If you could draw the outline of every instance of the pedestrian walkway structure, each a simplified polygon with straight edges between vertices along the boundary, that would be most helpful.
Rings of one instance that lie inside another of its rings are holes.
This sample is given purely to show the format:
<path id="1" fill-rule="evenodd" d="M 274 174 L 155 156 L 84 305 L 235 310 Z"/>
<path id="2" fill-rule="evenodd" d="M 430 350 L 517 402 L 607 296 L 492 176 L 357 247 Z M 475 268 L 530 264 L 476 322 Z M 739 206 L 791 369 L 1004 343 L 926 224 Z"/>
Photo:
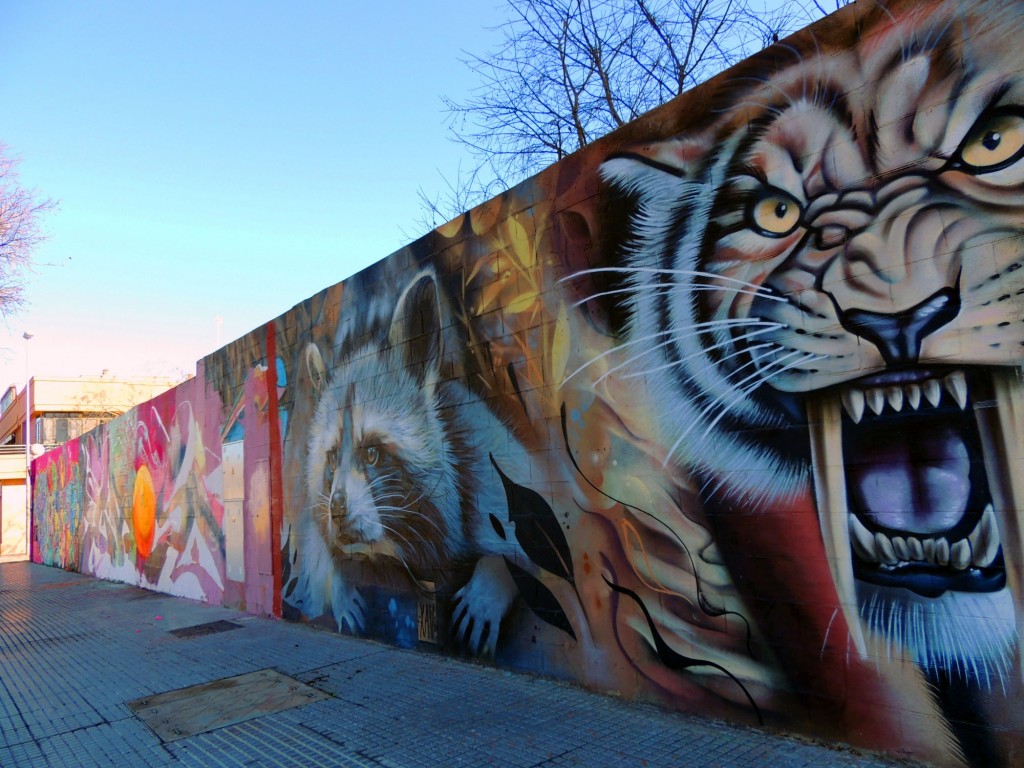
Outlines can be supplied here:
<path id="1" fill-rule="evenodd" d="M 273 616 L 424 653 L 471 657 L 509 671 L 545 675 L 630 700 L 947 766 L 1024 765 L 1024 419 L 1024 4 L 1016 0 L 859 0 L 581 150 L 199 361 L 195 377 L 32 462 L 32 561 L 260 616 Z M 229 683 L 247 691 L 288 681 L 247 678 Z M 229 648 L 239 629 L 209 641 Z"/>
<path id="2" fill-rule="evenodd" d="M 299 624 L 268 619 L 27 563 L 0 564 L 0 764 L 6 768 L 100 768 L 123 766 L 410 768 L 461 766 L 620 768 L 624 766 L 738 768 L 825 766 L 872 768 L 894 765 L 886 760 L 624 702 L 535 676 L 513 675 L 491 667 L 345 637 Z M 205 730 L 182 737 L 162 730 L 160 715 L 147 723 L 131 707 L 139 701 L 158 709 L 161 694 L 197 686 L 216 690 L 219 681 L 245 674 L 264 685 L 244 721 L 224 723 L 217 717 L 243 694 L 236 686 L 215 712 L 202 711 L 200 691 L 186 707 Z M 268 678 L 285 678 L 315 694 L 270 712 Z M 229 631 L 202 631 L 215 622 L 234 625 Z"/>

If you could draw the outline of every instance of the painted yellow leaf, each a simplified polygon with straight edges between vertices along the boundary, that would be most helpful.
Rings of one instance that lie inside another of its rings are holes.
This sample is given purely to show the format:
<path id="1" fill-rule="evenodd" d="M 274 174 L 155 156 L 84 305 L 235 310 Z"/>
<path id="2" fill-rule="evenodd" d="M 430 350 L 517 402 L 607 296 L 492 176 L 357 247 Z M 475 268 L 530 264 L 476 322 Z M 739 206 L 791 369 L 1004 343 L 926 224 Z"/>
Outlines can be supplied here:
<path id="1" fill-rule="evenodd" d="M 518 313 L 524 311 L 532 306 L 537 301 L 538 295 L 536 291 L 529 291 L 519 295 L 508 304 L 505 308 L 508 313 Z"/>
<path id="2" fill-rule="evenodd" d="M 536 265 L 536 256 L 531 239 L 527 231 L 516 218 L 511 218 L 506 221 L 505 234 L 507 248 L 513 255 L 516 261 L 525 269 L 529 269 Z"/>
<path id="3" fill-rule="evenodd" d="M 458 234 L 458 233 L 462 227 L 465 216 L 465 214 L 461 214 L 454 219 L 438 227 L 436 231 L 444 237 L 449 238 L 453 237 Z"/>
<path id="4" fill-rule="evenodd" d="M 485 232 L 493 226 L 497 221 L 501 212 L 503 200 L 501 195 L 484 203 L 474 209 L 469 213 L 471 225 L 474 234 L 479 235 Z"/>
<path id="5" fill-rule="evenodd" d="M 465 285 L 470 285 L 475 277 L 478 275 L 485 265 L 493 269 L 493 264 L 496 260 L 495 256 L 492 254 L 484 258 L 473 258 L 470 269 L 464 281 Z"/>
<path id="6" fill-rule="evenodd" d="M 503 282 L 495 280 L 484 288 L 481 295 L 481 299 L 477 314 L 482 314 L 487 311 L 501 292 L 504 287 Z"/>

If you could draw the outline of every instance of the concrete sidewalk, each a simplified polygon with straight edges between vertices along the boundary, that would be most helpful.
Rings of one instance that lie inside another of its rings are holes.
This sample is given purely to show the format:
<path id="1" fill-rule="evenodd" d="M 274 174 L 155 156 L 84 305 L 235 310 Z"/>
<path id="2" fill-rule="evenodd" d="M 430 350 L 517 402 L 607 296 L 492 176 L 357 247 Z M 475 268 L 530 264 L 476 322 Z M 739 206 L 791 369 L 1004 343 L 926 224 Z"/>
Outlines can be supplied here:
<path id="1" fill-rule="evenodd" d="M 36 565 L 16 563 L 0 565 L 0 766 L 321 766 L 396 768 L 464 766 L 546 767 L 717 766 L 888 766 L 896 763 L 607 698 L 565 684 L 427 654 L 400 650 L 290 623 L 259 618 Z M 128 702 L 185 687 L 270 668 L 328 694 L 328 698 L 195 735 L 164 742 L 128 708 Z M 230 632 L 181 638 L 170 631 L 227 619 Z"/>

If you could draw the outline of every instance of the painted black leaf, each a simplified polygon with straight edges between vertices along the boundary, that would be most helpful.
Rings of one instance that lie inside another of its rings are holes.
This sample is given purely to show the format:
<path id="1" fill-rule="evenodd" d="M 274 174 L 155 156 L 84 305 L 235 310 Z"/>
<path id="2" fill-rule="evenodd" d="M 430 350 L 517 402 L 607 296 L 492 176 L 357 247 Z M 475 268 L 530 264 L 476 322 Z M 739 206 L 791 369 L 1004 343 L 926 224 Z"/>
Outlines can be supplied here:
<path id="1" fill-rule="evenodd" d="M 499 519 L 493 514 L 489 514 L 489 519 L 493 528 L 498 536 L 503 540 L 507 539 L 503 527 Z"/>
<path id="2" fill-rule="evenodd" d="M 282 581 L 283 589 L 287 588 L 282 595 L 287 599 L 295 587 L 295 582 L 292 578 L 291 574 L 293 565 L 296 560 L 289 558 L 287 548 L 287 541 L 282 545 L 281 552 L 282 574 Z"/>
<path id="3" fill-rule="evenodd" d="M 692 658 L 679 653 L 670 647 L 661 635 L 647 607 L 636 593 L 629 589 L 611 582 L 605 576 L 604 581 L 615 592 L 626 596 L 638 605 L 644 615 L 659 658 L 665 666 L 674 671 L 681 671 L 692 667 L 703 666 L 711 667 L 722 672 L 735 682 L 747 699 L 755 713 L 760 724 L 764 724 L 762 714 L 745 686 L 731 673 L 724 667 L 716 662 Z"/>
<path id="4" fill-rule="evenodd" d="M 513 364 L 509 363 L 506 369 L 509 378 L 513 386 L 514 390 L 528 420 L 529 418 L 529 412 L 526 403 L 519 385 L 518 378 Z"/>
<path id="5" fill-rule="evenodd" d="M 576 636 L 568 619 L 553 593 L 540 581 L 509 559 L 505 558 L 506 565 L 516 584 L 521 596 L 536 616 L 545 622 L 565 632 L 576 641 Z"/>
<path id="6" fill-rule="evenodd" d="M 689 548 L 676 531 L 669 529 L 668 531 L 686 555 L 697 591 L 699 605 L 706 614 L 713 617 L 728 616 L 736 617 L 744 624 L 746 632 L 746 644 L 749 655 L 756 658 L 752 640 L 752 631 L 747 618 L 737 611 L 716 608 L 705 596 L 703 585 Z M 564 446 L 568 457 L 579 476 L 595 491 L 604 497 L 639 514 L 660 522 L 658 518 L 646 510 L 611 496 L 591 481 L 583 471 L 572 451 L 568 435 L 566 402 L 560 405 L 561 426 Z"/>
<path id="7" fill-rule="evenodd" d="M 502 481 L 508 502 L 510 520 L 515 524 L 515 535 L 524 552 L 535 564 L 557 576 L 573 582 L 574 576 L 572 560 L 568 544 L 563 531 L 553 511 L 543 497 L 534 491 L 516 484 L 502 472 L 492 455 L 490 459 Z"/>

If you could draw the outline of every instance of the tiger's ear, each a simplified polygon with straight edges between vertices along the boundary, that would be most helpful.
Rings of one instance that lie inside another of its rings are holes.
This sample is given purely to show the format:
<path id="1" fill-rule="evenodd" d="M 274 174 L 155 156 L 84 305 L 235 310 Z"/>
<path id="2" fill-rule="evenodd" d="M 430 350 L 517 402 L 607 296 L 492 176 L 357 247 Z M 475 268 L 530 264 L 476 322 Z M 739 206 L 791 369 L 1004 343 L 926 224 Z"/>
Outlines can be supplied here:
<path id="1" fill-rule="evenodd" d="M 691 138 L 679 138 L 645 145 L 610 156 L 600 167 L 600 175 L 608 183 L 628 194 L 638 194 L 643 197 L 656 195 L 667 188 L 676 187 L 682 182 L 694 179 L 702 166 L 711 148 L 711 142 L 701 137 Z"/>
<path id="2" fill-rule="evenodd" d="M 400 350 L 406 367 L 414 371 L 417 379 L 430 387 L 438 381 L 443 347 L 441 306 L 436 274 L 433 269 L 427 268 L 416 274 L 405 289 L 397 302 L 388 335 L 388 344 Z"/>
<path id="3" fill-rule="evenodd" d="M 326 366 L 321 353 L 318 347 L 315 343 L 309 343 L 305 350 L 304 357 L 307 373 L 313 386 L 314 391 L 318 394 L 325 390 L 327 375 Z"/>

